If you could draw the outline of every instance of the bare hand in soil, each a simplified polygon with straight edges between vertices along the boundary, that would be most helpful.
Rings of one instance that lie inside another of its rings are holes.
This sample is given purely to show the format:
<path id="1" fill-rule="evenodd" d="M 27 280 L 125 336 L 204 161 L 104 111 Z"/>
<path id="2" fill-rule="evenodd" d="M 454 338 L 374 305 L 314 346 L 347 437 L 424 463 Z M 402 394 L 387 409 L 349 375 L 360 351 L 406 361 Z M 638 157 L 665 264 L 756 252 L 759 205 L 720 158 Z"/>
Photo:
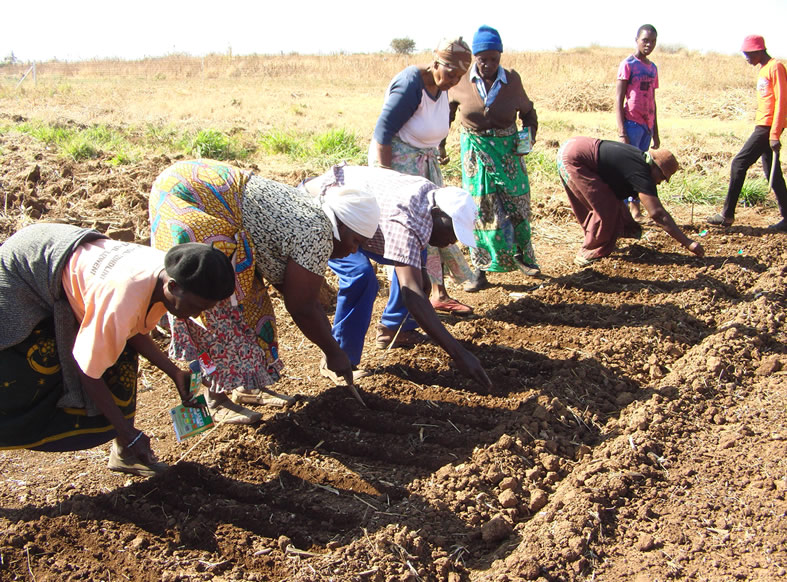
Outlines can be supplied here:
<path id="1" fill-rule="evenodd" d="M 704 249 L 700 243 L 694 240 L 689 246 L 689 250 L 694 254 L 699 257 L 704 257 L 705 253 Z"/>
<path id="2" fill-rule="evenodd" d="M 465 375 L 473 379 L 484 388 L 488 390 L 492 388 L 492 384 L 489 378 L 477 357 L 467 350 L 463 350 L 454 360 L 460 371 Z"/>
<path id="3" fill-rule="evenodd" d="M 326 362 L 326 367 L 333 372 L 344 379 L 345 385 L 351 386 L 353 383 L 353 375 L 352 364 L 344 351 L 338 349 L 338 352 L 334 354 L 325 354 Z"/>

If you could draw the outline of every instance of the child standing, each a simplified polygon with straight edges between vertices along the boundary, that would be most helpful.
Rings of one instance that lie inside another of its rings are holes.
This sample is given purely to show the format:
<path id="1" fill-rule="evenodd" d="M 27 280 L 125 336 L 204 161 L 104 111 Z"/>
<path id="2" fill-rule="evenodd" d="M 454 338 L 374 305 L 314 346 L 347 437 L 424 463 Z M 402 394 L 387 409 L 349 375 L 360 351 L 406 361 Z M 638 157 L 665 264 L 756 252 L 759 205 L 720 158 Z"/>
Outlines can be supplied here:
<path id="1" fill-rule="evenodd" d="M 657 121 L 655 91 L 658 87 L 658 73 L 656 65 L 648 59 L 657 44 L 657 31 L 651 24 L 644 24 L 638 30 L 636 40 L 637 51 L 622 61 L 619 67 L 617 76 L 615 109 L 619 140 L 635 146 L 643 151 L 648 151 L 652 139 L 653 149 L 659 148 L 660 144 Z M 642 217 L 638 198 L 629 198 L 629 208 L 634 219 L 640 221 Z"/>

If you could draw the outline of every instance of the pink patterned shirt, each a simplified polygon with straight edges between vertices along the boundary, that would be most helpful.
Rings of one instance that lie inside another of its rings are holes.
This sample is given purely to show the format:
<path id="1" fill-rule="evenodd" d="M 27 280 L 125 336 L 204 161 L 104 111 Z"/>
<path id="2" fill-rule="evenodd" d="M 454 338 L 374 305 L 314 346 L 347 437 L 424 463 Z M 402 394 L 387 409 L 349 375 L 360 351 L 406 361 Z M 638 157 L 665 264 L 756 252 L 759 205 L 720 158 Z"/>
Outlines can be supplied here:
<path id="1" fill-rule="evenodd" d="M 654 127 L 656 117 L 655 90 L 659 87 L 657 66 L 652 62 L 645 64 L 633 54 L 621 62 L 618 70 L 617 79 L 627 81 L 626 93 L 623 107 L 625 118 L 646 127 L 652 132 Z"/>

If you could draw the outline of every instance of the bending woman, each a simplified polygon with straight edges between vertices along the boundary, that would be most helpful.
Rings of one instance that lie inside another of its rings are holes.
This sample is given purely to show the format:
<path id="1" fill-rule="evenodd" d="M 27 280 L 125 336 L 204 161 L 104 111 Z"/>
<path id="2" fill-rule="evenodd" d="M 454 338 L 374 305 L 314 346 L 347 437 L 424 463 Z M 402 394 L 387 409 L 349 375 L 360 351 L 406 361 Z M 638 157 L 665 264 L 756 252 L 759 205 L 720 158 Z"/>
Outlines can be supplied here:
<path id="1" fill-rule="evenodd" d="M 319 294 L 328 260 L 349 255 L 376 232 L 380 210 L 373 196 L 345 188 L 318 202 L 296 189 L 211 159 L 178 162 L 165 170 L 154 182 L 149 203 L 153 245 L 161 250 L 187 242 L 208 242 L 231 257 L 235 266 L 235 294 L 204 313 L 200 322 L 170 316 L 172 336 L 170 354 L 176 358 L 190 360 L 206 350 L 218 369 L 207 377 L 209 403 L 220 423 L 249 424 L 261 419 L 261 415 L 238 404 L 265 404 L 268 387 L 278 380 L 283 366 L 279 353 L 274 312 L 266 287 L 269 282 L 281 292 L 286 308 L 301 331 L 323 351 L 323 367 L 353 384 L 352 364 L 332 336 L 330 323 L 319 301 Z"/>
<path id="2" fill-rule="evenodd" d="M 443 177 L 439 165 L 447 163 L 444 147 L 439 147 L 449 133 L 449 112 L 447 91 L 457 83 L 467 70 L 471 58 L 469 46 L 460 38 L 452 40 L 442 40 L 435 51 L 434 62 L 427 66 L 410 66 L 396 75 L 389 85 L 382 111 L 377 121 L 369 152 L 369 165 L 392 169 L 401 173 L 424 177 L 439 186 L 443 186 Z M 444 248 L 428 247 L 427 267 L 432 289 L 430 300 L 435 310 L 462 315 L 472 314 L 472 309 L 449 296 L 444 286 L 443 264 L 455 281 L 460 283 L 472 278 L 472 273 L 459 248 L 453 244 Z"/>
<path id="3" fill-rule="evenodd" d="M 46 451 L 66 451 L 92 448 L 115 438 L 109 458 L 109 469 L 149 477 L 167 468 L 156 461 L 148 436 L 134 427 L 136 403 L 137 354 L 141 354 L 173 380 L 184 405 L 196 406 L 189 391 L 190 372 L 181 370 L 160 351 L 148 334 L 165 312 L 186 318 L 195 316 L 231 295 L 234 289 L 233 266 L 224 254 L 204 244 L 183 245 L 165 253 L 148 247 L 114 241 L 97 232 L 68 225 L 39 223 L 22 229 L 0 246 L 0 366 L 0 448 L 23 448 Z"/>
<path id="4" fill-rule="evenodd" d="M 584 232 L 584 243 L 573 261 L 577 266 L 585 267 L 612 253 L 618 238 L 640 238 L 642 228 L 632 217 L 622 200 L 637 194 L 654 222 L 679 243 L 698 257 L 704 257 L 704 249 L 700 243 L 689 238 L 680 228 L 658 198 L 657 185 L 668 180 L 680 167 L 672 153 L 664 149 L 643 152 L 634 146 L 617 142 L 586 137 L 574 137 L 565 142 L 558 151 L 557 160 L 559 174 L 573 211 Z"/>

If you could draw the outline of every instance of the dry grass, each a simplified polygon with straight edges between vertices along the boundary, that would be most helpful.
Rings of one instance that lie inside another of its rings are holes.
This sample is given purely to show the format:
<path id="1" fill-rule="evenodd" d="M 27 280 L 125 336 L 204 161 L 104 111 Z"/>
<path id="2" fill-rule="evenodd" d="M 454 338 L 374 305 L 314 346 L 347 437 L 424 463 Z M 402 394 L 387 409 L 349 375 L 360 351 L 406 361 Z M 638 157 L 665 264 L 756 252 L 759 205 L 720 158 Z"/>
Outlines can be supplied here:
<path id="1" fill-rule="evenodd" d="M 373 125 L 386 86 L 391 77 L 407 65 L 429 62 L 429 53 L 408 57 L 388 54 L 312 56 L 304 55 L 272 55 L 192 57 L 181 55 L 135 61 L 102 60 L 71 63 L 49 62 L 37 65 L 38 85 L 27 79 L 19 90 L 13 87 L 27 66 L 1 68 L 0 98 L 5 106 L 15 103 L 26 107 L 80 109 L 95 118 L 128 115 L 128 121 L 163 119 L 178 122 L 215 120 L 225 123 L 270 124 L 282 114 L 288 123 L 307 116 L 311 127 L 343 120 L 351 129 L 368 131 Z M 611 111 L 617 65 L 631 50 L 595 48 L 566 51 L 530 53 L 505 53 L 503 64 L 520 72 L 530 95 L 541 109 L 560 111 Z M 659 54 L 653 56 L 660 68 L 661 87 L 657 96 L 662 113 L 692 117 L 716 116 L 727 120 L 749 113 L 755 72 L 739 57 L 685 53 Z"/>
<path id="2" fill-rule="evenodd" d="M 210 55 L 203 58 L 180 55 L 134 61 L 47 62 L 37 65 L 37 84 L 30 79 L 15 87 L 26 66 L 0 67 L 0 120 L 11 126 L 19 117 L 43 122 L 132 128 L 138 132 L 184 132 L 210 128 L 225 132 L 252 146 L 265 134 L 274 130 L 307 136 L 340 127 L 353 132 L 367 144 L 379 113 L 385 89 L 392 76 L 407 65 L 429 62 L 430 53 L 407 57 L 388 54 L 308 56 L 302 55 L 244 56 Z M 678 52 L 662 53 L 657 50 L 653 58 L 660 68 L 660 85 L 657 96 L 662 144 L 676 152 L 686 168 L 701 173 L 722 172 L 748 133 L 753 119 L 755 70 L 739 57 Z M 537 148 L 550 157 L 560 142 L 574 135 L 614 138 L 616 130 L 612 108 L 617 65 L 632 50 L 593 47 L 568 51 L 504 54 L 503 64 L 520 72 L 542 122 Z M 254 149 L 247 162 L 274 176 L 297 176 L 312 170 L 307 164 Z M 545 174 L 545 180 L 534 180 L 535 190 L 554 191 L 560 186 Z M 458 137 L 453 130 L 448 145 L 457 151 Z"/>

